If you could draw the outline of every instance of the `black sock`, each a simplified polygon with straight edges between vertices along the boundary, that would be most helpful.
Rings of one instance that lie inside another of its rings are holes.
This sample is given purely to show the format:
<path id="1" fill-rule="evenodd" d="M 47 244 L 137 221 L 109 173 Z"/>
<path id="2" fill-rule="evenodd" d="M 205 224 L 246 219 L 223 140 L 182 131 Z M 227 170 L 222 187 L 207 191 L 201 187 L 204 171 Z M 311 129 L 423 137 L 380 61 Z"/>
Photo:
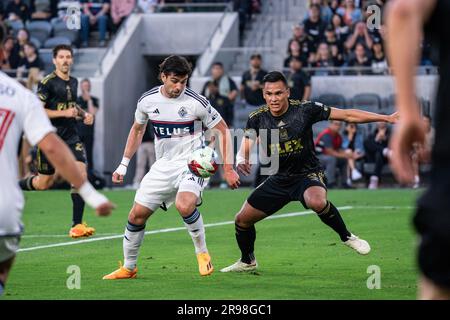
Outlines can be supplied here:
<path id="1" fill-rule="evenodd" d="M 345 224 L 339 212 L 335 206 L 331 202 L 327 201 L 327 205 L 318 213 L 318 215 L 322 222 L 330 227 L 339 234 L 342 241 L 347 241 L 351 234 L 347 229 Z"/>
<path id="2" fill-rule="evenodd" d="M 235 224 L 236 235 L 236 239 L 239 247 L 241 251 L 241 261 L 245 263 L 249 264 L 255 259 L 254 254 L 254 245 L 256 238 L 256 231 L 254 225 L 249 228 L 244 228 L 239 226 Z"/>
<path id="3" fill-rule="evenodd" d="M 73 226 L 83 223 L 82 222 L 83 215 L 85 203 L 81 196 L 78 193 L 72 192 L 71 195 L 73 206 Z"/>
<path id="4" fill-rule="evenodd" d="M 32 181 L 36 176 L 33 175 L 19 181 L 19 186 L 20 186 L 22 190 L 29 190 L 27 191 L 35 190 L 35 189 L 32 184 Z"/>

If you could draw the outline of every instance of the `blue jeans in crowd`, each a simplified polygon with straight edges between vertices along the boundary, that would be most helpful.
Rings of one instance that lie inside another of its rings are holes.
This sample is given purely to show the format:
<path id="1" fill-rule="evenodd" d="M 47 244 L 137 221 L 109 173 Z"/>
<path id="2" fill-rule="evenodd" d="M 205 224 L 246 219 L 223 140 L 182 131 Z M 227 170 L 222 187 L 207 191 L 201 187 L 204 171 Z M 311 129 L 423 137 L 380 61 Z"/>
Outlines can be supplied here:
<path id="1" fill-rule="evenodd" d="M 83 14 L 81 17 L 81 39 L 83 43 L 87 43 L 89 38 L 90 26 L 89 16 Z M 108 17 L 105 15 L 103 15 L 99 17 L 98 16 L 97 20 L 99 32 L 99 41 L 105 41 L 106 37 L 107 28 L 108 22 Z"/>

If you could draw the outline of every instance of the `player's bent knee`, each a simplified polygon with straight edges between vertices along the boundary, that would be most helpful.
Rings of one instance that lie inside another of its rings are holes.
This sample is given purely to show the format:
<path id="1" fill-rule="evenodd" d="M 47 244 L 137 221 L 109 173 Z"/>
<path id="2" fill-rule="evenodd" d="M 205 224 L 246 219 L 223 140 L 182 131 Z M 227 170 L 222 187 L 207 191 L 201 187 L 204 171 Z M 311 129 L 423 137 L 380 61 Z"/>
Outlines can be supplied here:
<path id="1" fill-rule="evenodd" d="M 311 198 L 306 201 L 306 204 L 308 207 L 309 208 L 315 212 L 319 212 L 323 210 L 327 203 L 326 199 L 325 199 L 321 197 L 313 197 L 315 198 Z"/>
<path id="2" fill-rule="evenodd" d="M 145 224 L 148 218 L 149 218 L 152 213 L 153 212 L 149 209 L 137 204 L 135 204 L 131 210 L 128 217 L 129 222 L 130 222 L 136 225 L 141 225 Z"/>
<path id="3" fill-rule="evenodd" d="M 196 208 L 195 203 L 191 203 L 184 201 L 176 201 L 175 205 L 177 209 L 182 216 L 186 216 L 191 214 L 195 209 Z"/>

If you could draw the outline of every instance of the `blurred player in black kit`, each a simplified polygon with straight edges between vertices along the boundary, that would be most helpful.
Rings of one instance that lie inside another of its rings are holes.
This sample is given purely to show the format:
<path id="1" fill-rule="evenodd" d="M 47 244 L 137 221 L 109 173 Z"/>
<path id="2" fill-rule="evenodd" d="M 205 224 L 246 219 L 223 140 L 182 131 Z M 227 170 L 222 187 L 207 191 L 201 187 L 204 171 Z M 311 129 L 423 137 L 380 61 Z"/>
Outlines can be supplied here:
<path id="1" fill-rule="evenodd" d="M 420 237 L 417 259 L 421 273 L 418 296 L 419 299 L 450 299 L 450 142 L 450 18 L 450 0 L 395 0 L 390 3 L 387 16 L 388 35 L 387 42 L 389 60 L 393 69 L 396 85 L 397 105 L 400 116 L 399 125 L 392 138 L 391 145 L 393 153 L 391 160 L 393 170 L 400 182 L 413 183 L 414 173 L 411 157 L 411 152 L 416 144 L 424 142 L 426 133 L 416 96 L 415 82 L 416 68 L 420 58 L 420 46 L 423 31 L 426 38 L 432 40 L 432 48 L 439 50 L 439 59 L 440 79 L 438 88 L 436 109 L 434 110 L 435 128 L 435 143 L 432 149 L 432 168 L 430 186 L 418 201 L 414 224 Z"/>
<path id="2" fill-rule="evenodd" d="M 86 155 L 84 146 L 79 137 L 76 125 L 78 120 L 82 119 L 85 125 L 92 125 L 94 119 L 92 115 L 84 111 L 76 104 L 78 81 L 76 78 L 70 76 L 70 70 L 73 63 L 73 51 L 71 47 L 66 45 L 58 45 L 53 50 L 53 62 L 55 66 L 55 71 L 45 77 L 38 85 L 38 96 L 43 103 L 47 114 L 50 119 L 53 126 L 56 127 L 58 136 L 68 145 L 75 157 L 77 165 L 86 177 Z M 55 178 L 55 170 L 43 153 L 38 148 L 38 175 L 28 177 L 20 181 L 20 185 L 23 190 L 47 190 L 52 186 Z M 95 232 L 94 228 L 88 226 L 82 221 L 85 203 L 76 189 L 72 188 L 71 192 L 71 196 L 73 204 L 73 216 L 72 227 L 69 232 L 69 236 L 73 238 L 86 237 L 90 236 Z"/>

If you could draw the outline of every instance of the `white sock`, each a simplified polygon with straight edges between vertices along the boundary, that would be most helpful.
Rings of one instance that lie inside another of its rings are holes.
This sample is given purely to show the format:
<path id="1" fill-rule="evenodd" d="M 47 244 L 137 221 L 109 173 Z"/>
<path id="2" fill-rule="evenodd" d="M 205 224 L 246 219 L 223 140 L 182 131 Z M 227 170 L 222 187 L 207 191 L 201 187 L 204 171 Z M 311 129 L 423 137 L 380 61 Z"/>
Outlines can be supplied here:
<path id="1" fill-rule="evenodd" d="M 136 267 L 137 261 L 138 252 L 143 240 L 145 233 L 145 224 L 140 226 L 131 224 L 132 223 L 128 222 L 125 230 L 123 242 L 124 265 L 127 269 L 132 270 Z"/>
<path id="2" fill-rule="evenodd" d="M 194 243 L 195 249 L 196 254 L 208 252 L 206 244 L 205 235 L 205 230 L 202 217 L 199 211 L 197 209 L 189 216 L 183 218 L 186 227 Z"/>

